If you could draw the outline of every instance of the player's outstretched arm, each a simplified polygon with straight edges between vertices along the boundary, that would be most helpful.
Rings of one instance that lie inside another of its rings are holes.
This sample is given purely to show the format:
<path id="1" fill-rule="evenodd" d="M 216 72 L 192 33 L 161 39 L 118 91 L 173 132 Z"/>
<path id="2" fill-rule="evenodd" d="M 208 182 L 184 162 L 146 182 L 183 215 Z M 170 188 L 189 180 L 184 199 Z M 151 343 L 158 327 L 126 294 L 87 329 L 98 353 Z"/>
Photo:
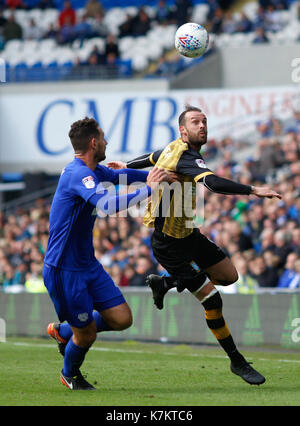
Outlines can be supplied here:
<path id="1" fill-rule="evenodd" d="M 278 193 L 266 187 L 260 187 L 252 186 L 252 194 L 260 198 L 265 198 L 263 197 L 271 198 L 275 198 L 282 199 L 282 196 Z"/>
<path id="2" fill-rule="evenodd" d="M 203 180 L 204 185 L 211 191 L 227 195 L 249 195 L 253 194 L 261 198 L 265 197 L 272 198 L 277 198 L 282 199 L 281 195 L 274 191 L 264 187 L 258 187 L 247 185 L 241 184 L 225 178 L 223 178 L 213 174 L 211 174 L 204 177 Z"/>

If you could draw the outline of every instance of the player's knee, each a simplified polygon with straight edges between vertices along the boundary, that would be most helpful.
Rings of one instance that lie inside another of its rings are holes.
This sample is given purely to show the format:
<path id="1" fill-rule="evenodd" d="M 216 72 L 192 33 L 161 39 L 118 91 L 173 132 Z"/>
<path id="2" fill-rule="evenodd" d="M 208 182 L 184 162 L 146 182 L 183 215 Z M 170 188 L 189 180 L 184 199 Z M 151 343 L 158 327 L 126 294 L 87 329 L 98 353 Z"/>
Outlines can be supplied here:
<path id="1" fill-rule="evenodd" d="M 85 347 L 87 348 L 91 346 L 95 341 L 97 336 L 97 331 L 96 327 L 94 323 L 91 324 L 85 328 L 78 330 L 79 329 L 75 330 L 73 328 L 73 340 L 75 344 L 81 347 Z"/>
<path id="2" fill-rule="evenodd" d="M 132 326 L 133 320 L 131 312 L 128 313 L 122 317 L 119 317 L 117 321 L 116 319 L 112 325 L 112 328 L 116 331 L 122 331 Z"/>
<path id="3" fill-rule="evenodd" d="M 182 278 L 178 280 L 178 282 L 177 291 L 180 292 L 186 289 L 193 293 L 200 289 L 200 288 L 206 284 L 209 280 L 207 276 L 204 272 L 199 272 L 198 274 L 191 278 Z"/>
<path id="4" fill-rule="evenodd" d="M 220 278 L 215 279 L 214 282 L 217 285 L 224 286 L 228 286 L 235 283 L 238 279 L 238 272 L 235 270 L 236 271 L 232 271 L 230 274 Z"/>
<path id="5" fill-rule="evenodd" d="M 124 330 L 132 326 L 133 322 L 132 314 L 130 314 L 132 313 L 128 314 L 126 318 L 124 318 L 122 322 L 118 325 L 120 326 L 119 330 Z"/>
<path id="6" fill-rule="evenodd" d="M 92 331 L 89 331 L 85 333 L 81 333 L 79 336 L 75 336 L 74 334 L 73 340 L 75 344 L 81 347 L 89 347 L 95 342 L 96 338 L 96 333 Z"/>

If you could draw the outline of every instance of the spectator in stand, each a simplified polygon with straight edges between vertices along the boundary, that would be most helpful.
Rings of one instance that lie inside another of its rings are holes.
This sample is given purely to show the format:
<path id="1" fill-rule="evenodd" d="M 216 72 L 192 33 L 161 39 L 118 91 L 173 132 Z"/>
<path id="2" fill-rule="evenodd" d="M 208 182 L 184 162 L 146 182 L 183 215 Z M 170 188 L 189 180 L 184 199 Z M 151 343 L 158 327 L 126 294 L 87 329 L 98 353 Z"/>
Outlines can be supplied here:
<path id="1" fill-rule="evenodd" d="M 119 74 L 119 70 L 118 59 L 115 53 L 111 52 L 106 56 L 106 66 L 108 74 L 108 78 L 117 78 Z"/>
<path id="2" fill-rule="evenodd" d="M 267 251 L 269 251 L 273 252 L 275 250 L 274 235 L 274 230 L 272 229 L 264 229 L 261 234 L 260 237 L 261 244 L 260 248 L 260 252 L 263 253 Z"/>
<path id="3" fill-rule="evenodd" d="M 214 34 L 218 35 L 222 33 L 223 18 L 224 14 L 221 8 L 217 8 L 213 17 L 210 23 L 210 29 L 209 31 Z"/>
<path id="4" fill-rule="evenodd" d="M 281 16 L 281 12 L 275 9 L 274 5 L 270 4 L 269 4 L 265 13 L 265 30 L 275 32 L 282 30 L 283 26 L 282 18 Z"/>
<path id="5" fill-rule="evenodd" d="M 39 40 L 42 36 L 42 31 L 40 27 L 36 25 L 36 23 L 34 19 L 32 17 L 29 22 L 29 26 L 24 28 L 24 39 L 27 40 Z"/>
<path id="6" fill-rule="evenodd" d="M 3 29 L 6 23 L 7 23 L 7 19 L 4 17 L 2 8 L 0 6 L 0 35 L 2 35 Z"/>
<path id="7" fill-rule="evenodd" d="M 5 41 L 6 42 L 13 39 L 22 39 L 23 35 L 23 31 L 21 25 L 16 22 L 14 14 L 12 13 L 4 26 L 3 31 L 3 37 Z"/>
<path id="8" fill-rule="evenodd" d="M 35 262 L 32 262 L 30 266 L 30 270 L 27 274 L 26 276 L 25 287 L 28 293 L 47 293 L 46 287 L 45 287 L 42 275 L 42 271 L 43 265 Z"/>
<path id="9" fill-rule="evenodd" d="M 252 276 L 257 282 L 260 287 L 276 287 L 278 280 L 278 275 L 277 270 L 273 267 L 271 267 L 267 266 L 266 262 L 264 257 L 260 256 L 254 259 L 249 265 L 251 274 Z"/>
<path id="10" fill-rule="evenodd" d="M 146 286 L 146 280 L 145 282 L 146 277 L 150 274 L 155 274 L 157 273 L 157 269 L 148 257 L 144 256 L 141 256 L 137 259 L 136 264 L 136 272 L 135 276 L 131 279 L 131 285 L 134 286 Z"/>
<path id="11" fill-rule="evenodd" d="M 42 0 L 37 4 L 36 8 L 43 10 L 50 9 L 55 9 L 56 7 L 54 1 L 55 0 Z"/>
<path id="12" fill-rule="evenodd" d="M 252 43 L 257 44 L 269 43 L 269 40 L 265 32 L 264 28 L 260 27 L 256 27 L 255 32 L 255 36 L 252 42 Z"/>
<path id="13" fill-rule="evenodd" d="M 207 16 L 206 17 L 208 22 L 210 22 L 213 18 L 215 14 L 215 11 L 220 7 L 219 4 L 218 0 L 207 0 L 208 10 Z"/>
<path id="14" fill-rule="evenodd" d="M 254 27 L 260 27 L 265 28 L 265 11 L 263 7 L 259 7 L 254 18 L 253 23 Z"/>
<path id="15" fill-rule="evenodd" d="M 241 256 L 238 256 L 235 261 L 235 265 L 237 269 L 238 273 L 238 279 L 235 283 L 235 287 L 236 287 L 238 293 L 245 294 L 254 294 L 258 286 L 258 282 L 255 279 L 249 272 L 248 264 L 245 258 Z"/>
<path id="16" fill-rule="evenodd" d="M 227 11 L 226 13 L 225 11 L 224 18 L 222 24 L 222 31 L 227 34 L 232 34 L 236 32 L 236 22 L 233 17 L 233 15 L 231 11 Z"/>
<path id="17" fill-rule="evenodd" d="M 274 236 L 274 244 L 275 246 L 273 250 L 273 253 L 279 257 L 279 260 L 278 267 L 281 268 L 285 265 L 288 255 L 292 252 L 292 248 L 291 245 L 288 240 L 288 236 L 285 232 L 285 231 L 281 229 L 277 231 L 276 232 Z"/>
<path id="18" fill-rule="evenodd" d="M 64 24 L 61 28 L 59 32 L 58 39 L 60 44 L 66 44 L 71 43 L 74 41 L 75 37 L 75 27 L 71 18 L 72 17 L 66 16 L 66 18 L 64 20 Z"/>
<path id="19" fill-rule="evenodd" d="M 122 285 L 130 286 L 134 286 L 135 269 L 133 265 L 128 264 L 124 267 L 123 276 L 123 281 L 121 282 L 125 283 Z"/>
<path id="20" fill-rule="evenodd" d="M 162 77 L 169 77 L 174 75 L 178 72 L 180 71 L 182 62 L 181 63 L 181 59 L 176 53 L 176 56 L 171 56 L 167 54 L 163 55 L 159 59 L 155 73 L 155 75 Z"/>
<path id="21" fill-rule="evenodd" d="M 175 0 L 175 11 L 174 13 L 177 23 L 178 26 L 190 21 L 190 17 L 192 16 L 193 8 L 193 4 L 191 0 Z"/>
<path id="22" fill-rule="evenodd" d="M 21 0 L 6 0 L 5 4 L 8 9 L 13 9 L 11 10 L 18 9 L 25 9 L 27 8 L 26 3 L 25 3 Z"/>
<path id="23" fill-rule="evenodd" d="M 15 278 L 18 284 L 23 285 L 25 285 L 26 280 L 26 276 L 27 270 L 28 269 L 26 264 L 23 262 L 17 266 L 15 274 Z"/>
<path id="24" fill-rule="evenodd" d="M 274 5 L 275 9 L 280 10 L 288 10 L 288 5 L 289 3 L 285 0 L 270 0 L 271 4 Z"/>
<path id="25" fill-rule="evenodd" d="M 297 259 L 295 263 L 295 271 L 296 273 L 294 277 L 290 283 L 288 288 L 293 289 L 298 288 L 296 289 L 300 288 L 300 259 Z"/>
<path id="26" fill-rule="evenodd" d="M 17 281 L 16 279 L 13 267 L 12 267 L 8 262 L 3 270 L 2 285 L 3 292 L 4 291 L 9 291 L 9 287 L 10 287 L 19 283 Z"/>
<path id="27" fill-rule="evenodd" d="M 264 176 L 268 173 L 274 171 L 278 167 L 279 167 L 283 164 L 285 160 L 282 152 L 281 147 L 277 140 L 273 138 L 263 138 L 258 141 L 258 148 L 257 155 L 258 159 L 256 163 L 256 171 L 259 176 Z"/>
<path id="28" fill-rule="evenodd" d="M 115 58 L 119 58 L 120 57 L 120 53 L 118 43 L 117 37 L 113 34 L 109 34 L 107 37 L 105 47 L 105 55 L 107 59 L 108 55 L 113 54 L 115 55 Z"/>
<path id="29" fill-rule="evenodd" d="M 166 0 L 159 0 L 156 9 L 155 18 L 155 22 L 159 23 L 160 24 L 169 24 L 174 18 L 174 14 L 171 8 L 166 2 Z"/>
<path id="30" fill-rule="evenodd" d="M 253 24 L 251 21 L 243 11 L 241 12 L 241 16 L 239 20 L 236 25 L 236 30 L 237 32 L 248 33 L 252 31 L 253 29 Z"/>
<path id="31" fill-rule="evenodd" d="M 228 232 L 230 237 L 230 241 L 233 243 L 237 244 L 239 251 L 243 252 L 244 251 L 253 249 L 253 243 L 251 237 L 243 232 L 241 225 L 238 222 L 234 221 L 230 221 L 224 224 L 224 230 Z"/>
<path id="32" fill-rule="evenodd" d="M 278 282 L 277 287 L 282 288 L 288 288 L 293 280 L 297 274 L 296 270 L 295 269 L 295 264 L 299 259 L 297 254 L 295 253 L 290 253 L 287 257 L 284 271 L 280 277 Z"/>
<path id="33" fill-rule="evenodd" d="M 96 64 L 99 65 L 104 65 L 106 62 L 106 55 L 102 52 L 99 49 L 97 45 L 95 45 L 92 50 L 90 54 L 90 56 L 93 56 L 93 54 L 96 58 Z"/>
<path id="34" fill-rule="evenodd" d="M 95 19 L 92 20 L 91 25 L 92 37 L 107 37 L 107 36 L 109 33 L 109 29 L 107 25 L 105 24 L 103 16 L 99 12 L 97 15 L 96 13 Z"/>
<path id="35" fill-rule="evenodd" d="M 66 1 L 64 4 L 64 8 L 59 15 L 59 20 L 58 18 L 59 23 L 59 27 L 62 28 L 66 25 L 70 25 L 74 26 L 76 22 L 76 13 L 74 9 L 72 8 L 72 4 L 70 1 Z"/>
<path id="36" fill-rule="evenodd" d="M 52 22 L 49 26 L 49 27 L 48 31 L 44 34 L 43 39 L 52 39 L 56 41 L 60 40 L 59 39 L 59 31 L 58 31 L 53 23 Z"/>
<path id="37" fill-rule="evenodd" d="M 138 12 L 136 16 L 133 19 L 132 27 L 133 31 L 132 32 L 133 36 L 143 36 L 147 34 L 151 27 L 151 22 L 150 18 L 143 7 L 141 7 Z"/>
<path id="38" fill-rule="evenodd" d="M 293 230 L 292 231 L 292 239 L 291 246 L 294 252 L 297 253 L 299 258 L 300 258 L 300 230 L 299 226 Z M 297 222 L 300 223 L 300 220 Z"/>
<path id="39" fill-rule="evenodd" d="M 73 29 L 74 35 L 74 39 L 78 39 L 82 44 L 85 39 L 91 38 L 92 34 L 92 27 L 90 23 L 89 23 L 87 19 L 87 15 L 83 15 L 74 26 Z"/>
<path id="40" fill-rule="evenodd" d="M 99 0 L 88 0 L 85 6 L 85 12 L 87 17 L 91 18 L 95 18 L 98 16 L 96 15 L 101 15 L 103 18 L 105 14 L 105 10 L 104 8 Z"/>
<path id="41" fill-rule="evenodd" d="M 133 30 L 134 18 L 129 14 L 127 14 L 126 17 L 125 21 L 119 26 L 119 36 L 120 38 L 130 36 L 134 35 L 133 34 Z"/>

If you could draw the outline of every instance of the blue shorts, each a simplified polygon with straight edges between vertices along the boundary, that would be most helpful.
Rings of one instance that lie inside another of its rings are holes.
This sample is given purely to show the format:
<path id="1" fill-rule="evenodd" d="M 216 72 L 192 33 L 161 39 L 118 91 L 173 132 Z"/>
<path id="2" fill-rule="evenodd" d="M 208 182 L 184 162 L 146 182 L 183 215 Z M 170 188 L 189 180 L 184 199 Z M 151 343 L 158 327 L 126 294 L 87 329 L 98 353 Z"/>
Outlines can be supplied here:
<path id="1" fill-rule="evenodd" d="M 100 263 L 92 266 L 90 269 L 82 271 L 69 271 L 44 264 L 43 273 L 44 282 L 53 303 L 60 322 L 66 321 L 71 325 L 75 327 L 81 328 L 86 326 L 93 321 L 93 309 L 101 311 L 117 306 L 125 302 L 125 300 L 120 290 L 114 283 L 112 279 Z"/>

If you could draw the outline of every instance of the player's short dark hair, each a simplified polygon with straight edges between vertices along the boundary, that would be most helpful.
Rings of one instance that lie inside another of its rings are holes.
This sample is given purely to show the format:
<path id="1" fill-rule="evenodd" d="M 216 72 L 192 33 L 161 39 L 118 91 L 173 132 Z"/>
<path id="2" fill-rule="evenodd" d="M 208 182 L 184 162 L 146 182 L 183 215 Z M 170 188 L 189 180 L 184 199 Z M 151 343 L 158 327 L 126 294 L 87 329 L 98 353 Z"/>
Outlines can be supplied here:
<path id="1" fill-rule="evenodd" d="M 185 116 L 187 112 L 193 111 L 202 112 L 202 110 L 200 108 L 189 105 L 187 105 L 186 104 L 185 109 L 180 115 L 178 120 L 179 124 L 179 126 L 181 126 L 185 124 Z"/>
<path id="2" fill-rule="evenodd" d="M 86 117 L 84 119 L 74 122 L 71 126 L 69 133 L 69 137 L 71 141 L 74 151 L 78 151 L 84 153 L 88 150 L 88 145 L 90 141 L 93 137 L 99 137 L 100 132 L 99 131 L 99 125 L 95 119 Z"/>

